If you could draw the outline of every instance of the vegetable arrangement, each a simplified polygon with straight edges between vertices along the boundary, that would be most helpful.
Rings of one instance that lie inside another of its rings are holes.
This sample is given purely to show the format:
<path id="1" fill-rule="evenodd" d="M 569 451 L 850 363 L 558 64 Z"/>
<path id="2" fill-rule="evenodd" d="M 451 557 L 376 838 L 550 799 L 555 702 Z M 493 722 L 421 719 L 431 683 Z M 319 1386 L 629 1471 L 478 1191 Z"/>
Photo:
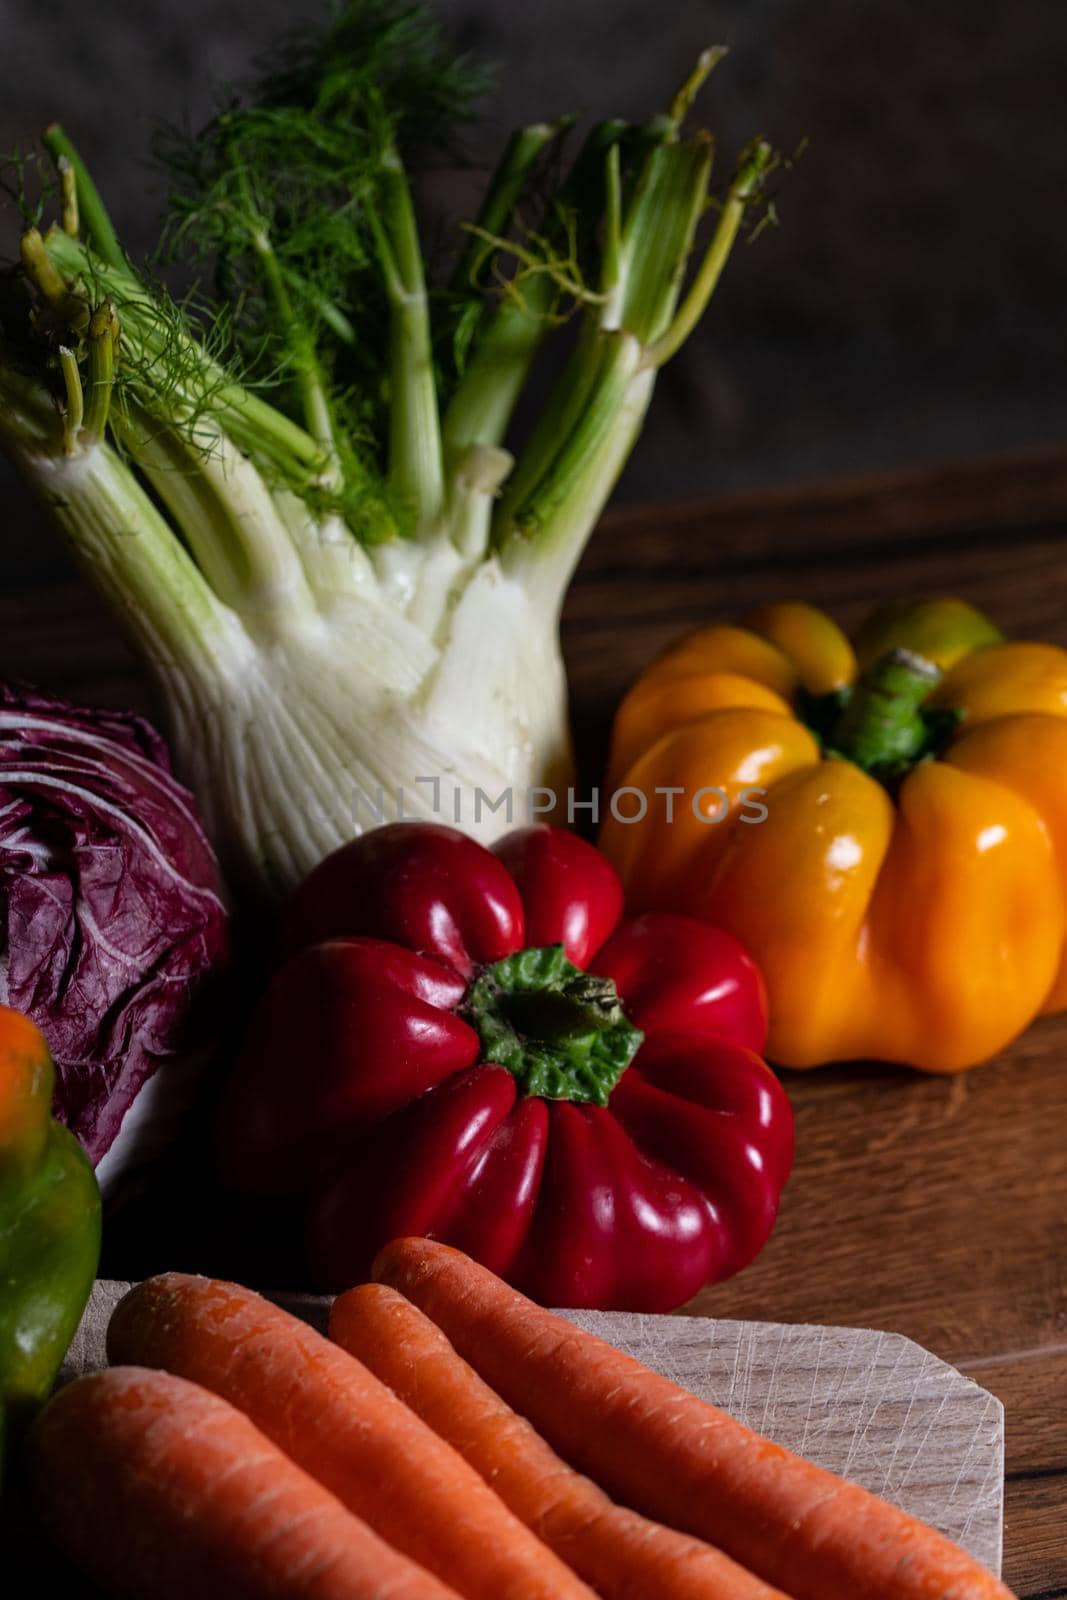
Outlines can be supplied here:
<path id="1" fill-rule="evenodd" d="M 226 962 L 228 930 L 218 867 L 188 794 L 171 776 L 165 745 L 145 721 L 129 714 L 78 708 L 28 689 L 0 684 L 0 999 L 28 1014 L 46 1036 L 56 1063 L 55 1112 L 82 1143 L 106 1191 L 130 1165 L 150 1159 L 165 1141 L 190 1095 L 192 1075 L 213 1033 L 212 989 Z"/>
<path id="2" fill-rule="evenodd" d="M 566 784 L 571 762 L 556 621 L 570 574 L 636 439 L 659 371 L 695 327 L 776 157 L 762 139 L 748 145 L 713 201 L 711 136 L 686 130 L 694 97 L 720 52 L 708 51 L 664 112 L 639 125 L 610 120 L 592 129 L 560 176 L 570 121 L 518 129 L 506 146 L 448 277 L 432 277 L 425 266 L 405 163 L 452 146 L 481 78 L 448 56 L 422 9 L 393 0 L 347 0 L 323 32 L 297 36 L 264 74 L 193 139 L 171 138 L 162 153 L 172 181 L 169 253 L 200 272 L 197 299 L 180 306 L 126 257 L 89 173 L 61 128 L 46 132 L 61 218 L 28 195 L 20 271 L 0 319 L 0 441 L 142 651 L 165 699 L 180 770 L 193 786 L 235 882 L 277 896 L 389 804 L 409 815 L 445 816 L 490 838 L 504 830 L 496 810 L 471 811 L 475 796 Z M 565 369 L 528 438 L 513 441 L 510 420 L 537 354 L 566 321 L 575 335 Z M 716 222 L 686 282 L 699 224 L 713 205 Z"/>
<path id="3" fill-rule="evenodd" d="M 101 1210 L 99 1193 L 90 1164 L 74 1136 L 51 1117 L 54 1068 L 45 1040 L 27 1017 L 0 1005 L 0 1491 L 12 1453 L 27 1422 L 47 1398 L 92 1289 L 100 1251 Z"/>
<path id="4" fill-rule="evenodd" d="M 695 97 L 719 53 L 707 51 L 665 112 L 642 124 L 602 123 L 570 151 L 571 119 L 514 132 L 447 274 L 425 261 L 407 172 L 455 147 L 482 80 L 447 54 L 420 4 L 344 0 L 323 30 L 301 33 L 193 139 L 169 134 L 160 149 L 172 186 L 162 254 L 200 276 L 184 302 L 127 257 L 77 149 L 57 126 L 43 136 L 55 175 L 38 199 L 24 183 L 20 270 L 0 293 L 0 441 L 142 650 L 169 709 L 176 749 L 239 890 L 281 907 L 283 960 L 262 997 L 218 1113 L 218 1161 L 231 1188 L 297 1205 L 314 1274 L 342 1293 L 325 1337 L 238 1285 L 168 1273 L 133 1290 L 111 1321 L 111 1369 L 61 1392 L 30 1430 L 29 1481 L 40 1520 L 82 1571 L 119 1595 L 374 1600 L 1011 1600 L 1006 1589 L 933 1531 L 773 1445 L 533 1303 L 665 1311 L 748 1264 L 769 1237 L 793 1156 L 793 1116 L 764 1048 L 784 1065 L 871 1054 L 947 1073 L 984 1059 L 1040 1012 L 1067 1005 L 1067 651 L 1005 643 L 984 617 L 953 601 L 889 608 L 849 641 L 826 615 L 789 603 L 687 637 L 655 663 L 619 709 L 609 781 L 646 798 L 638 820 L 613 811 L 596 848 L 546 825 L 505 834 L 517 796 L 560 793 L 571 768 L 557 618 L 572 570 L 639 432 L 658 371 L 694 328 L 777 158 L 756 139 L 712 196 L 710 135 L 688 130 Z M 46 1397 L 87 1297 L 99 1252 L 100 1190 L 149 1147 L 177 1105 L 228 943 L 218 865 L 159 739 L 143 722 L 0 686 L 0 995 L 28 1014 L 0 1007 L 0 1430 L 0 1451 Z M 517 440 L 512 416 L 545 344 L 559 336 L 570 352 L 539 419 Z M 651 794 L 716 799 L 654 815 Z"/>
<path id="5" fill-rule="evenodd" d="M 492 852 L 452 828 L 411 822 L 377 829 L 326 859 L 294 898 L 285 918 L 295 953 L 267 989 L 228 1085 L 218 1140 L 229 1182 L 252 1193 L 306 1195 L 309 1258 L 317 1279 L 335 1289 L 365 1274 L 377 1249 L 400 1233 L 428 1232 L 457 1244 L 548 1304 L 666 1310 L 747 1264 L 768 1238 L 792 1160 L 792 1118 L 785 1092 L 760 1057 L 767 1023 L 763 988 L 752 962 L 730 937 L 693 919 L 660 913 L 621 922 L 622 894 L 614 870 L 592 846 L 566 831 L 540 826 L 511 833 Z"/>
<path id="6" fill-rule="evenodd" d="M 609 1600 L 913 1600 L 1011 1600 L 1003 1584 L 932 1529 L 790 1454 L 585 1332 L 534 1305 L 464 1255 L 437 1242 L 410 1239 L 393 1242 L 376 1264 L 377 1284 L 353 1290 L 334 1303 L 329 1339 L 237 1285 L 170 1274 L 135 1288 L 113 1316 L 107 1350 L 119 1367 L 80 1380 L 52 1401 L 31 1434 L 31 1481 L 41 1516 L 61 1546 L 84 1570 L 118 1594 L 238 1596 L 263 1600 L 467 1597 L 599 1596 Z"/>
<path id="7" fill-rule="evenodd" d="M 988 620 L 960 601 L 923 601 L 892 606 L 874 615 L 851 644 L 827 615 L 799 603 L 768 606 L 737 625 L 713 625 L 682 639 L 655 662 L 625 698 L 616 717 L 611 780 L 647 792 L 668 785 L 685 794 L 670 825 L 652 813 L 637 822 L 605 821 L 600 843 L 620 871 L 630 905 L 704 915 L 740 939 L 759 964 L 770 991 L 770 1057 L 785 1066 L 807 1067 L 835 1059 L 875 1057 L 938 1072 L 956 1072 L 992 1056 L 1038 1016 L 1067 1006 L 1067 651 L 1046 644 L 1006 642 Z M 766 819 L 748 826 L 738 823 L 738 791 L 761 785 Z"/>

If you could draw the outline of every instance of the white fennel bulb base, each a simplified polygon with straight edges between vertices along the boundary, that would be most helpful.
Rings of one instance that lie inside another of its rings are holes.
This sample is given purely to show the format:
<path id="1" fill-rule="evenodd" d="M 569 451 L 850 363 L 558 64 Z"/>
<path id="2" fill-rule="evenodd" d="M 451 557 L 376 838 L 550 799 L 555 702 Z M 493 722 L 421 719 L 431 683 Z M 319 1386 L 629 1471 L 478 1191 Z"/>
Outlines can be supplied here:
<path id="1" fill-rule="evenodd" d="M 572 772 L 565 675 L 554 623 L 546 621 L 522 586 L 491 560 L 478 567 L 446 623 L 441 643 L 419 636 L 420 650 L 402 655 L 399 636 L 410 646 L 410 623 L 374 598 L 353 600 L 261 639 L 246 633 L 225 641 L 232 657 L 225 670 L 160 673 L 178 768 L 194 789 L 234 886 L 284 895 L 327 854 L 370 827 L 397 820 L 430 820 L 457 825 L 487 844 L 532 816 L 546 819 L 564 799 Z"/>

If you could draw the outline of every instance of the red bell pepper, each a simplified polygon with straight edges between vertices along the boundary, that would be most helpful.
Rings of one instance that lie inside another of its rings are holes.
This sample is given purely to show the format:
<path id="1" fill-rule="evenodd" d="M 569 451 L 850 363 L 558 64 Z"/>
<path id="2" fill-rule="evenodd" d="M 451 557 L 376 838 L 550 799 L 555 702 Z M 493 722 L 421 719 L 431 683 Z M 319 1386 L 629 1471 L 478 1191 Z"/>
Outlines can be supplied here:
<path id="1" fill-rule="evenodd" d="M 266 991 L 224 1100 L 221 1147 L 229 1180 L 250 1192 L 306 1195 L 308 1252 L 314 1275 L 326 1287 L 341 1288 L 365 1276 L 376 1249 L 396 1235 L 430 1234 L 458 1246 L 544 1303 L 664 1311 L 750 1262 L 768 1237 L 792 1160 L 793 1120 L 784 1090 L 760 1057 L 768 1023 L 763 985 L 754 964 L 731 937 L 692 918 L 656 913 L 623 922 L 620 882 L 606 859 L 572 833 L 541 826 L 514 832 L 491 852 L 451 828 L 400 823 L 370 832 L 328 857 L 297 893 L 287 922 L 293 953 Z"/>

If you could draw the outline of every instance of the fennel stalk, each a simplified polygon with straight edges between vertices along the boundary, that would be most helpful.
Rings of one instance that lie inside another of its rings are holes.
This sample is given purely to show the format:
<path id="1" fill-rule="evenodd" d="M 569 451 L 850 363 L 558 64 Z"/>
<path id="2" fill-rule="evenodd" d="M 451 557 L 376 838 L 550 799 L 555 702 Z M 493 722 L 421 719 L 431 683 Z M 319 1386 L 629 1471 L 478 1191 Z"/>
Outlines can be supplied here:
<path id="1" fill-rule="evenodd" d="M 127 259 L 90 174 L 59 127 L 43 138 L 59 174 L 62 221 L 23 234 L 20 277 L 4 308 L 0 349 L 0 441 L 144 655 L 163 696 L 180 774 L 194 787 L 234 882 L 273 896 L 287 891 L 334 847 L 380 818 L 383 797 L 409 815 L 455 821 L 488 841 L 520 817 L 523 795 L 566 787 L 572 766 L 557 622 L 569 579 L 640 430 L 658 372 L 696 325 L 775 156 L 760 139 L 744 150 L 723 196 L 711 201 L 712 138 L 685 130 L 695 92 L 718 56 L 708 51 L 667 111 L 643 126 L 609 122 L 592 129 L 562 179 L 557 176 L 570 122 L 519 129 L 508 143 L 447 285 L 429 281 L 404 156 L 428 125 L 446 128 L 466 114 L 472 79 L 444 53 L 425 14 L 390 0 L 350 0 L 324 33 L 294 41 L 243 101 L 228 105 L 194 141 L 173 140 L 165 153 L 174 183 L 169 241 L 177 254 L 209 263 L 215 280 L 207 301 L 181 307 Z M 527 439 L 512 442 L 512 414 L 542 345 L 571 321 L 574 348 Z M 699 225 L 709 209 L 715 221 L 685 285 Z"/>

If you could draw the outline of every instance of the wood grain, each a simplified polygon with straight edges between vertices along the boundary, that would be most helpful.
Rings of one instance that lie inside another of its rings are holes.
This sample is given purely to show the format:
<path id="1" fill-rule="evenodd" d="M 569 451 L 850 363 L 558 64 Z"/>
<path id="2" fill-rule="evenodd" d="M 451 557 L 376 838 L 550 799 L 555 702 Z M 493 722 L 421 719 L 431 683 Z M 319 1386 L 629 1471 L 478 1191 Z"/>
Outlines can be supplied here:
<path id="1" fill-rule="evenodd" d="M 784 1076 L 796 1109 L 799 1154 L 778 1230 L 762 1257 L 737 1280 L 704 1292 L 689 1309 L 718 1317 L 876 1327 L 904 1334 L 976 1376 L 1006 1402 L 1009 1475 L 1004 1577 L 1030 1600 L 1067 1596 L 1067 1173 L 1067 1018 L 1041 1022 L 998 1060 L 951 1082 L 866 1064 Z M 887 594 L 957 593 L 985 607 L 1008 632 L 1067 644 L 1064 536 L 1067 531 L 1067 450 L 722 499 L 714 503 L 617 511 L 606 516 L 568 599 L 563 628 L 583 771 L 595 783 L 615 700 L 650 655 L 688 625 L 736 614 L 759 600 L 789 595 L 827 605 L 847 625 Z M 151 699 L 111 621 L 82 589 L 69 588 L 0 595 L 0 671 L 104 703 L 148 705 Z M 128 1275 L 176 1263 L 172 1257 L 155 1263 L 112 1261 L 112 1269 Z"/>
<path id="2" fill-rule="evenodd" d="M 1002 1404 L 991 1394 L 907 1338 L 877 1331 L 615 1313 L 567 1312 L 571 1320 L 787 1448 L 881 1496 L 938 1529 L 996 1572 L 1001 1570 L 1004 1432 Z M 129 1283 L 99 1281 L 63 1369 L 63 1381 L 106 1365 L 106 1324 Z M 276 1298 L 297 1314 L 324 1330 L 330 1301 L 322 1297 L 281 1295 Z"/>

